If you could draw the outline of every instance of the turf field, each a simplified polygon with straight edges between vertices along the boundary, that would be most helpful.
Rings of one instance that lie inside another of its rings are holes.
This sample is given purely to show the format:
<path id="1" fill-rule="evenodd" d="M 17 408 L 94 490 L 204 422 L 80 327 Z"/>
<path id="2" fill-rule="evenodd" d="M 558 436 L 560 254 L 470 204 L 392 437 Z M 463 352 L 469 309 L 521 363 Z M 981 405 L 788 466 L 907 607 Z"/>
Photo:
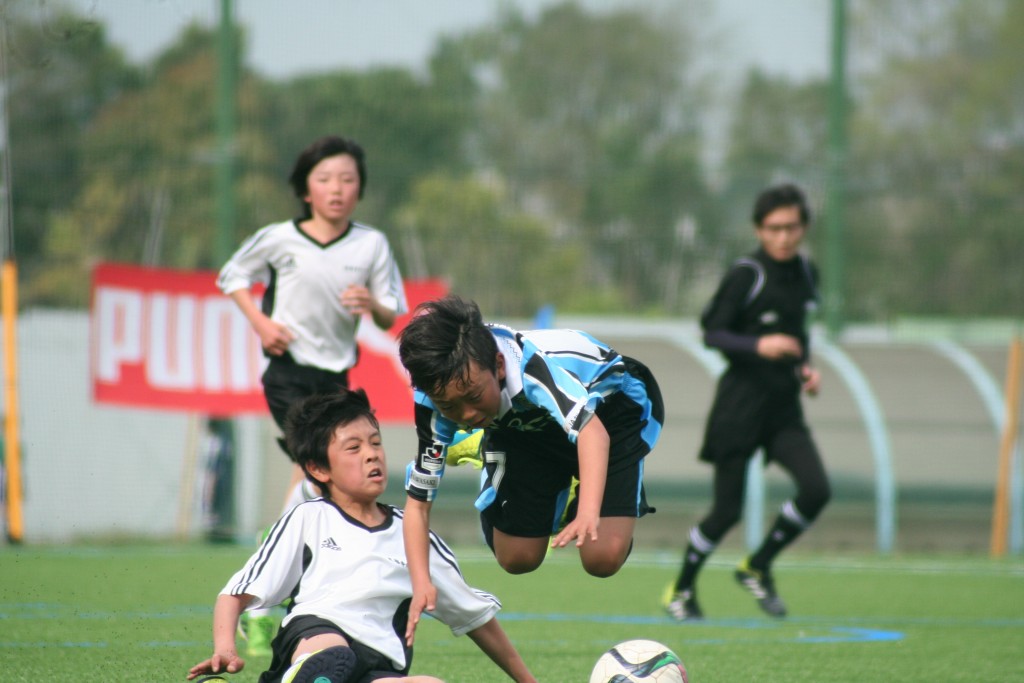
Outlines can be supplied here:
<path id="1" fill-rule="evenodd" d="M 829 556 L 791 551 L 779 563 L 776 580 L 793 616 L 775 622 L 759 614 L 752 600 L 732 582 L 731 567 L 737 557 L 714 556 L 700 579 L 701 603 L 709 618 L 700 624 L 675 624 L 662 615 L 656 599 L 675 571 L 676 553 L 637 552 L 620 575 L 603 581 L 585 576 L 574 556 L 556 552 L 534 575 L 505 576 L 479 548 L 462 548 L 462 569 L 471 583 L 496 593 L 504 603 L 502 622 L 540 680 L 555 683 L 586 681 L 592 664 L 607 647 L 624 639 L 651 638 L 671 646 L 687 665 L 692 683 L 783 682 L 787 683 L 929 681 L 974 683 L 1024 681 L 1024 562 L 962 557 L 916 557 Z M 214 595 L 252 549 L 232 546 L 178 545 L 118 545 L 98 547 L 0 548 L 0 681 L 140 683 L 184 680 L 187 668 L 210 653 L 210 619 Z M 453 638 L 444 626 L 428 620 L 418 634 L 414 672 L 431 673 L 454 683 L 483 683 L 506 680 L 467 638 Z M 267 660 L 256 658 L 233 681 L 255 682 Z"/>

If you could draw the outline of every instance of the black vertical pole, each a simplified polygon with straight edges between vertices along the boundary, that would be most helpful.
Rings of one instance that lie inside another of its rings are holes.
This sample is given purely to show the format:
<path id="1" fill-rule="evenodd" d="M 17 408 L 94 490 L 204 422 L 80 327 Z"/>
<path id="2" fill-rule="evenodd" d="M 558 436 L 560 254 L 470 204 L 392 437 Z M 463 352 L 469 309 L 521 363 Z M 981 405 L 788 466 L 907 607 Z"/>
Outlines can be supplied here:
<path id="1" fill-rule="evenodd" d="M 222 264 L 230 257 L 235 225 L 235 150 L 237 55 L 231 0 L 221 0 L 218 51 L 218 75 L 216 113 L 218 152 L 218 163 L 216 179 L 217 207 L 217 227 L 215 241 L 215 256 L 217 264 Z M 213 415 L 208 420 L 210 443 L 217 449 L 208 455 L 212 460 L 208 475 L 214 478 L 212 497 L 212 525 L 208 532 L 208 540 L 224 542 L 236 540 L 235 475 L 236 454 L 234 424 L 230 418 Z"/>
<path id="2" fill-rule="evenodd" d="M 844 290 L 843 253 L 845 202 L 845 176 L 848 147 L 846 129 L 847 104 L 846 85 L 846 0 L 832 0 L 832 15 L 831 84 L 830 90 L 828 126 L 828 165 L 826 219 L 826 245 L 824 283 L 824 302 L 826 327 L 831 338 L 837 338 L 844 325 Z"/>

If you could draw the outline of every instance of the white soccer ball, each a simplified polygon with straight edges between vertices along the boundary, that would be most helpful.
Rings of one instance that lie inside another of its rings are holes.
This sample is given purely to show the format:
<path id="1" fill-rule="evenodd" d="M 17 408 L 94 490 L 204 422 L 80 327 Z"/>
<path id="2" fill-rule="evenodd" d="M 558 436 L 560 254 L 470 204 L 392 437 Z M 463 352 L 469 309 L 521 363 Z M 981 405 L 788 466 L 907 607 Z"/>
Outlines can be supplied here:
<path id="1" fill-rule="evenodd" d="M 611 648 L 599 658 L 590 676 L 589 683 L 687 683 L 688 679 L 684 665 L 678 656 L 668 647 L 655 641 L 639 639 L 622 642 Z"/>

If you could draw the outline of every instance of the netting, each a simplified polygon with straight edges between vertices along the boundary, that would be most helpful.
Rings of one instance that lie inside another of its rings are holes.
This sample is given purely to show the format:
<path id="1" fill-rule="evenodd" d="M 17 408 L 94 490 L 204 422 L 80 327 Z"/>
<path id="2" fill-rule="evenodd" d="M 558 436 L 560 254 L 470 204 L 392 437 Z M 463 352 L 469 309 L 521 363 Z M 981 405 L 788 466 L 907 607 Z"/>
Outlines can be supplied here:
<path id="1" fill-rule="evenodd" d="M 824 294 L 848 332 L 869 329 L 887 341 L 911 342 L 912 356 L 866 374 L 878 384 L 897 377 L 880 399 L 892 427 L 896 476 L 903 483 L 942 484 L 931 474 L 945 470 L 954 484 L 965 462 L 983 461 L 968 489 L 990 491 L 998 440 L 982 391 L 929 346 L 938 337 L 967 345 L 989 390 L 1004 382 L 1006 342 L 1022 327 L 1024 272 L 1021 267 L 1024 163 L 1024 4 L 1009 1 L 927 0 L 898 3 L 850 0 L 845 20 L 847 88 L 837 109 L 828 50 L 836 18 L 819 8 L 798 17 L 790 5 L 746 15 L 705 2 L 527 2 L 440 9 L 453 15 L 436 33 L 414 32 L 418 10 L 293 1 L 287 11 L 239 2 L 229 31 L 222 31 L 221 12 L 230 2 L 22 2 L 3 3 L 3 163 L 7 253 L 19 266 L 24 437 L 35 532 L 74 533 L 76 516 L 85 533 L 193 533 L 200 514 L 168 515 L 203 498 L 181 495 L 202 430 L 198 416 L 101 406 L 93 401 L 89 371 L 89 284 L 98 263 L 120 263 L 212 272 L 255 229 L 299 213 L 286 179 L 295 156 L 312 138 L 331 132 L 353 137 L 367 150 L 368 184 L 356 217 L 387 232 L 406 278 L 442 278 L 450 289 L 478 301 L 487 318 L 531 320 L 546 306 L 588 322 L 611 316 L 645 321 L 694 321 L 730 261 L 754 249 L 749 206 L 763 186 L 786 179 L 806 188 L 815 216 L 807 247 L 823 269 L 840 268 L 844 277 Z M 246 531 L 277 511 L 274 430 L 255 417 L 242 438 L 259 452 L 260 472 L 244 474 L 261 494 L 240 512 Z M 850 402 L 821 425 L 840 472 L 869 479 L 863 422 Z M 692 421 L 663 451 L 687 463 L 665 469 L 670 478 L 704 480 L 708 473 L 690 466 L 706 401 L 681 398 Z M 92 489 L 75 507 L 107 511 L 103 524 L 89 525 L 73 510 L 41 523 L 42 493 L 54 477 L 68 477 L 61 489 Z M 757 36 L 768 52 L 803 54 L 810 64 L 752 55 L 744 37 Z M 901 414 L 922 396 L 939 397 L 933 410 Z M 142 498 L 152 498 L 164 513 L 131 514 Z M 381 46 L 402 58 L 355 58 Z M 668 354 L 662 372 L 673 379 L 681 361 Z M 945 375 L 949 381 L 925 386 L 916 373 Z M 829 136 L 841 111 L 846 144 Z M 290 69 L 273 55 L 305 53 Z M 111 505 L 111 490 L 123 493 L 125 510 Z M 425 48 L 415 60 L 408 58 L 410 40 Z M 815 54 L 797 48 L 803 42 L 824 48 Z M 395 451 L 393 467 L 411 454 Z"/>

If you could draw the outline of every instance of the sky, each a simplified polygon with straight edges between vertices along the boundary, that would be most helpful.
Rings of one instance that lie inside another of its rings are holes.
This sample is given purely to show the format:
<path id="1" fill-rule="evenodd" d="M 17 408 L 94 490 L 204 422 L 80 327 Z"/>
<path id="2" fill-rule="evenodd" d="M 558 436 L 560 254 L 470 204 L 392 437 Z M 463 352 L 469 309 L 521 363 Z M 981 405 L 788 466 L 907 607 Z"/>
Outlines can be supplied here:
<path id="1" fill-rule="evenodd" d="M 230 0 L 235 20 L 244 27 L 246 38 L 246 65 L 268 78 L 285 78 L 312 72 L 384 66 L 422 68 L 440 36 L 460 34 L 493 21 L 502 5 L 512 4 L 529 17 L 565 0 Z M 752 65 L 771 75 L 784 75 L 796 80 L 825 77 L 829 69 L 830 3 L 823 0 L 575 0 L 579 4 L 596 11 L 655 3 L 700 7 L 702 27 L 715 37 L 706 57 L 714 62 L 717 96 L 707 107 L 705 156 L 710 167 L 718 167 L 725 149 L 729 103 L 738 91 L 743 76 Z M 33 0 L 41 13 L 52 12 L 61 2 L 104 26 L 108 41 L 120 47 L 132 62 L 143 65 L 172 44 L 191 21 L 210 27 L 219 24 L 222 0 Z"/>
<path id="2" fill-rule="evenodd" d="M 304 72 L 383 65 L 419 68 L 432 50 L 436 40 L 442 34 L 456 34 L 486 23 L 494 17 L 502 0 L 231 0 L 234 16 L 246 28 L 248 65 L 270 78 L 287 77 Z M 826 75 L 828 68 L 829 3 L 818 0 L 712 0 L 705 5 L 712 8 L 713 16 L 701 18 L 717 27 L 719 58 L 737 74 L 756 64 L 765 71 L 801 79 Z M 191 20 L 211 27 L 219 21 L 221 0 L 38 0 L 40 12 L 52 11 L 58 1 L 105 25 L 108 39 L 122 48 L 133 62 L 146 62 L 168 46 Z M 530 17 L 558 0 L 509 0 Z M 598 10 L 638 3 L 627 0 L 577 0 L 581 5 Z"/>

